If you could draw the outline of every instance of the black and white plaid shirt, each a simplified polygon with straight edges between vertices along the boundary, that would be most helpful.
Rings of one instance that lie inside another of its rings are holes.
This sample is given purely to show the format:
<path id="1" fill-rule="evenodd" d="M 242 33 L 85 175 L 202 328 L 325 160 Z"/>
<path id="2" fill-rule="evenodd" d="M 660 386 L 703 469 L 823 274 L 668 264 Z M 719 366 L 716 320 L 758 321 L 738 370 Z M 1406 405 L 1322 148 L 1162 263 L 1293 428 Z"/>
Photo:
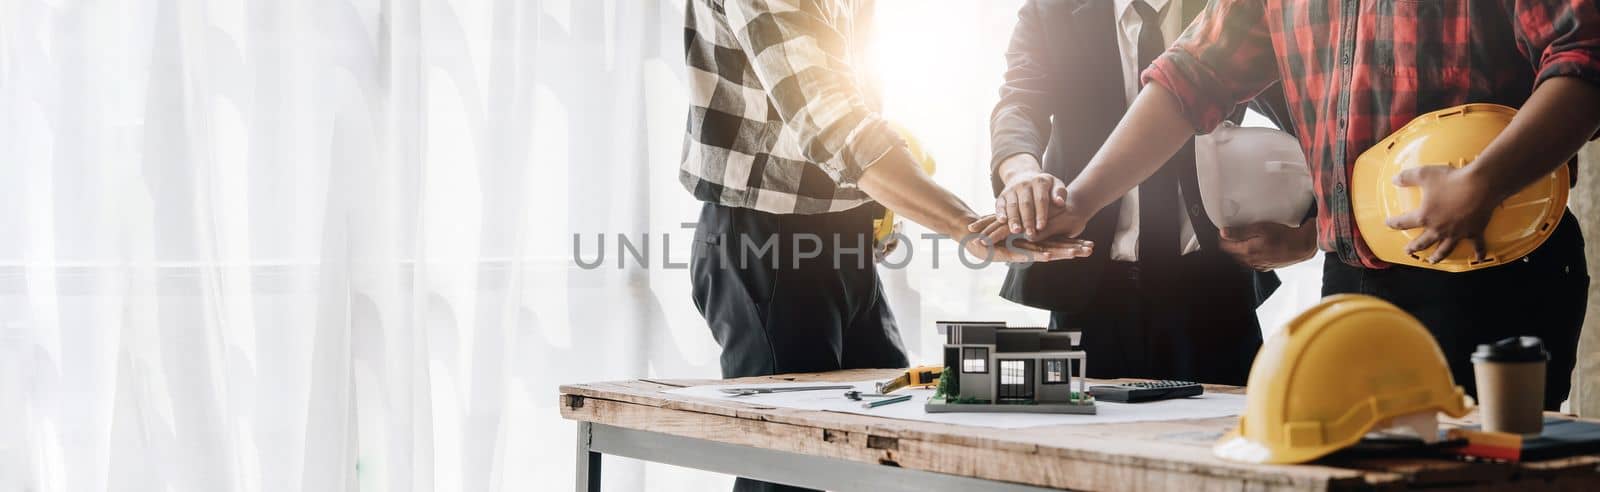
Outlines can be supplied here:
<path id="1" fill-rule="evenodd" d="M 813 214 L 848 210 L 871 200 L 854 185 L 865 169 L 896 146 L 906 144 L 877 112 L 877 93 L 864 60 L 873 6 L 872 0 L 689 0 L 685 20 L 686 61 L 691 104 L 679 181 L 701 201 L 782 214 Z"/>

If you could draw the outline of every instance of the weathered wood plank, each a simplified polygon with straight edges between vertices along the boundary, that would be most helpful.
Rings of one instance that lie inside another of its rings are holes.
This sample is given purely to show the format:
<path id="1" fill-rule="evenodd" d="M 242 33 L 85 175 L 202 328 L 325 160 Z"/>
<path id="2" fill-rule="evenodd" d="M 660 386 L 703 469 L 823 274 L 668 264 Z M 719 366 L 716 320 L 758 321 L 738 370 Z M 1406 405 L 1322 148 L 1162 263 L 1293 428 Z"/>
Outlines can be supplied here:
<path id="1" fill-rule="evenodd" d="M 1243 485 L 1253 490 L 1318 490 L 1355 488 L 1367 484 L 1369 474 L 1336 470 L 1333 474 L 1304 470 L 1297 472 L 1241 474 L 1208 466 L 1132 466 L 1123 459 L 1076 459 L 1008 449 L 980 448 L 889 437 L 860 432 L 829 430 L 783 423 L 667 409 L 588 397 L 580 408 L 564 405 L 561 411 L 566 418 L 741 445 L 929 471 L 1048 487 L 1081 490 L 1173 490 L 1178 488 L 1198 490 L 1239 490 Z"/>
<path id="2" fill-rule="evenodd" d="M 831 373 L 785 375 L 720 381 L 652 379 L 562 386 L 561 414 L 566 418 L 790 452 L 1056 488 L 1138 490 L 1307 490 L 1396 489 L 1415 487 L 1487 488 L 1514 486 L 1590 487 L 1600 480 L 1600 455 L 1517 465 L 1427 458 L 1335 459 L 1312 465 L 1266 466 L 1227 462 L 1211 456 L 1210 445 L 1237 420 L 1232 418 L 1092 425 L 1069 425 L 1016 429 L 996 429 L 891 419 L 854 414 L 775 408 L 729 400 L 692 398 L 664 393 L 675 388 L 706 384 L 747 384 L 888 379 L 894 370 L 856 370 Z M 1239 393 L 1243 388 L 1209 385 L 1207 391 Z M 1472 422 L 1472 415 L 1458 423 Z"/>

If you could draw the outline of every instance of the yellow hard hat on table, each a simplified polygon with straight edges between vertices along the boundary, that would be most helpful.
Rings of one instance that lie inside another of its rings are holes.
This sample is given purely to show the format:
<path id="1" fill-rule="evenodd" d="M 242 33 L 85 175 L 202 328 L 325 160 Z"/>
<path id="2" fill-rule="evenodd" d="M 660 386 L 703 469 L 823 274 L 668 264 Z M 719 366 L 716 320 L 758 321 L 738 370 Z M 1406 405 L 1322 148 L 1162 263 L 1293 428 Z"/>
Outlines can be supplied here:
<path id="1" fill-rule="evenodd" d="M 1426 261 L 1433 249 L 1408 254 L 1405 249 L 1424 229 L 1393 230 L 1384 223 L 1389 217 L 1401 215 L 1419 207 L 1423 199 L 1420 188 L 1395 186 L 1392 179 L 1403 170 L 1426 165 L 1446 164 L 1458 168 L 1468 165 L 1506 128 L 1517 110 L 1493 104 L 1467 104 L 1419 116 L 1362 154 L 1355 162 L 1350 192 L 1356 224 L 1370 250 L 1381 260 L 1391 263 L 1454 272 L 1470 271 L 1511 262 L 1533 252 L 1553 233 L 1565 210 L 1571 171 L 1565 165 L 1508 198 L 1496 208 L 1483 234 L 1487 253 L 1485 261 L 1474 261 L 1473 247 L 1459 246 L 1441 262 L 1434 264 Z"/>
<path id="2" fill-rule="evenodd" d="M 1393 305 L 1375 297 L 1360 295 L 1333 295 L 1298 316 L 1267 340 L 1258 352 L 1248 378 L 1246 410 L 1237 427 L 1218 441 L 1212 450 L 1221 458 L 1252 463 L 1303 463 L 1357 443 L 1367 433 L 1401 419 L 1435 418 L 1438 411 L 1457 418 L 1466 415 L 1470 408 L 1463 389 L 1455 384 L 1444 356 L 1436 341 L 1418 320 Z"/>

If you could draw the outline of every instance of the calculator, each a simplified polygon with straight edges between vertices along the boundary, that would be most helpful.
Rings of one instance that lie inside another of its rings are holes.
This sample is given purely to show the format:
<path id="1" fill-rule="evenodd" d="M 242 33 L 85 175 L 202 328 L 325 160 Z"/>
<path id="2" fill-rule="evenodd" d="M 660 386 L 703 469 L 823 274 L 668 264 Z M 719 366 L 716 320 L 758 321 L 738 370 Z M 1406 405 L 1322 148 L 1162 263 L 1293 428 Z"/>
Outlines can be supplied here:
<path id="1" fill-rule="evenodd" d="M 1114 385 L 1093 386 L 1088 390 L 1097 400 L 1110 402 L 1127 403 L 1136 403 L 1201 395 L 1205 391 L 1199 383 L 1180 381 L 1160 380 L 1162 381 L 1131 382 Z"/>

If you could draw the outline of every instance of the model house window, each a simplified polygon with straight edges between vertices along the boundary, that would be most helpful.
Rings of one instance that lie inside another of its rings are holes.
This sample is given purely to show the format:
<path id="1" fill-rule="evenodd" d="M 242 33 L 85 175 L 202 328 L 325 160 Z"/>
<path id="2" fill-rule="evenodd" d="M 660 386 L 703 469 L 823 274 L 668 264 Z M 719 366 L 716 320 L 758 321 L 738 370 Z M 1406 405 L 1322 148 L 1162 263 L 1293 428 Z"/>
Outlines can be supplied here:
<path id="1" fill-rule="evenodd" d="M 1000 368 L 1000 384 L 1005 385 L 1022 385 L 1027 383 L 1027 366 L 1023 360 L 1003 360 L 999 362 Z"/>
<path id="2" fill-rule="evenodd" d="M 988 372 L 987 366 L 988 352 L 988 348 L 963 348 L 962 371 L 966 373 L 984 373 Z"/>
<path id="3" fill-rule="evenodd" d="M 1063 384 L 1068 382 L 1067 363 L 1066 359 L 1047 359 L 1043 361 L 1043 382 L 1046 384 Z"/>

